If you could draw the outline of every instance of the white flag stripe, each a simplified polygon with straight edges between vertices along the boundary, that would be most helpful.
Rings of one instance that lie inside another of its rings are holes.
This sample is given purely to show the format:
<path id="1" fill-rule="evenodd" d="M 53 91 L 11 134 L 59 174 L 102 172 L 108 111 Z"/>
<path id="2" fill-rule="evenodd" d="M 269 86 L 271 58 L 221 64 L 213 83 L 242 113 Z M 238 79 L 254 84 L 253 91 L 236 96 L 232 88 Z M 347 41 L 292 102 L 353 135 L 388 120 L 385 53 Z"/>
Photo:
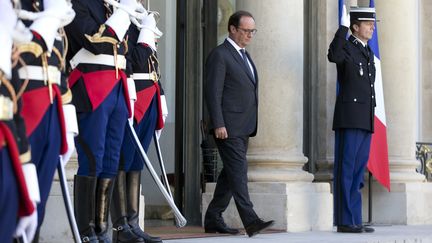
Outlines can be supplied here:
<path id="1" fill-rule="evenodd" d="M 375 56 L 374 60 L 375 62 L 376 73 L 375 82 L 375 96 L 376 102 L 375 115 L 386 127 L 386 119 L 384 101 L 383 83 L 382 79 L 381 66 L 381 61 Z"/>

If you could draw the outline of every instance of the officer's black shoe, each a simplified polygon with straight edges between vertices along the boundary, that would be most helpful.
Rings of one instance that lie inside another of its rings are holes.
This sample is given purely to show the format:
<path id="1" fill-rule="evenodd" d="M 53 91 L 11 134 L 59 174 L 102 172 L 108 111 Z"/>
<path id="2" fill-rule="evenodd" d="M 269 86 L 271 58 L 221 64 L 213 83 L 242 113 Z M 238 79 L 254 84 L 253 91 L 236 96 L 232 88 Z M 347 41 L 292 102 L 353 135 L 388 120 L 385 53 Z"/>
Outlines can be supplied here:
<path id="1" fill-rule="evenodd" d="M 337 227 L 337 232 L 342 233 L 361 233 L 363 232 L 363 228 L 362 226 L 350 225 L 340 225 L 338 226 Z"/>
<path id="2" fill-rule="evenodd" d="M 125 180 L 126 204 L 127 202 L 126 208 L 128 223 L 133 233 L 143 239 L 145 243 L 161 243 L 162 239 L 158 237 L 151 236 L 144 232 L 139 226 L 139 202 L 141 179 L 141 171 L 130 171 L 125 174 Z"/>
<path id="3" fill-rule="evenodd" d="M 368 233 L 372 233 L 376 230 L 374 228 L 367 226 L 363 225 L 362 228 L 363 232 Z"/>
<path id="4" fill-rule="evenodd" d="M 252 223 L 246 226 L 245 228 L 247 233 L 249 237 L 253 237 L 253 236 L 270 227 L 275 223 L 274 220 L 266 221 L 260 220 L 262 219 L 257 219 Z"/>
<path id="5" fill-rule="evenodd" d="M 142 230 L 141 229 L 138 225 L 130 225 L 133 233 L 141 238 L 143 238 L 145 243 L 161 243 L 163 242 L 161 238 L 159 237 L 152 236 L 148 234 Z"/>
<path id="6" fill-rule="evenodd" d="M 215 233 L 230 234 L 234 235 L 239 234 L 239 230 L 236 230 L 238 229 L 228 227 L 223 221 L 219 221 L 215 223 L 207 223 L 204 228 L 205 228 L 205 233 Z"/>
<path id="7" fill-rule="evenodd" d="M 133 232 L 131 228 L 127 222 L 127 218 L 125 217 L 118 221 L 117 221 L 113 227 L 113 243 L 145 243 L 145 240 L 137 235 L 133 233 Z"/>

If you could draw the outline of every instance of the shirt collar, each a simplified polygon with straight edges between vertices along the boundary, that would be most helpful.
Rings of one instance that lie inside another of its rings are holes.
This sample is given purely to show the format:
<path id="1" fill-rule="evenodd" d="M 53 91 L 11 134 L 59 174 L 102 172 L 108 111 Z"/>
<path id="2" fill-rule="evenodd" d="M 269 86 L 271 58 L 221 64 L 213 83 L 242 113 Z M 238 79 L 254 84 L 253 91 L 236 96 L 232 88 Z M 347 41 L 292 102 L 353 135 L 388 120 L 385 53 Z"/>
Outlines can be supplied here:
<path id="1" fill-rule="evenodd" d="M 361 43 L 363 47 L 366 47 L 367 43 L 365 43 L 353 34 L 352 36 L 359 42 Z"/>
<path id="2" fill-rule="evenodd" d="M 233 41 L 235 40 L 230 39 L 232 38 L 227 37 L 227 41 L 240 53 L 240 50 L 243 49 L 245 49 L 240 47 Z"/>

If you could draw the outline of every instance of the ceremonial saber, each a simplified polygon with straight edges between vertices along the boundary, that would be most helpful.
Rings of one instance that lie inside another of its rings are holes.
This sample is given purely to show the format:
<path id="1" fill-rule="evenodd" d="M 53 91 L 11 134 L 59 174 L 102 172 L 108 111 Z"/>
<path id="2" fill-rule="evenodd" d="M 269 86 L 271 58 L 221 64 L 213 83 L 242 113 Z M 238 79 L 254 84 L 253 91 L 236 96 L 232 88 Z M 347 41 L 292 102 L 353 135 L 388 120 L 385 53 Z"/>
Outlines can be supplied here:
<path id="1" fill-rule="evenodd" d="M 167 176 L 167 174 L 165 168 L 161 151 L 160 146 L 159 139 L 157 138 L 156 131 L 153 136 L 157 154 L 163 177 L 162 177 L 167 191 L 169 194 L 171 198 L 173 198 L 168 181 Z"/>
<path id="2" fill-rule="evenodd" d="M 170 197 L 170 196 L 160 180 L 154 169 L 143 148 L 135 131 L 133 127 L 133 125 L 128 122 L 127 123 L 128 129 L 131 134 L 133 137 L 134 144 L 139 153 L 138 153 L 141 157 L 141 158 L 145 163 L 151 175 L 158 187 L 161 192 L 167 201 L 174 213 L 177 228 L 178 227 L 184 227 L 187 223 L 187 221 L 178 209 L 174 202 L 172 197 Z"/>
<path id="3" fill-rule="evenodd" d="M 66 175 L 63 166 L 62 160 L 60 157 L 60 163 L 58 163 L 57 167 L 59 178 L 65 206 L 67 215 L 74 239 L 76 243 L 81 243 L 80 235 L 78 229 L 76 222 L 76 221 L 70 198 L 69 193 Z"/>

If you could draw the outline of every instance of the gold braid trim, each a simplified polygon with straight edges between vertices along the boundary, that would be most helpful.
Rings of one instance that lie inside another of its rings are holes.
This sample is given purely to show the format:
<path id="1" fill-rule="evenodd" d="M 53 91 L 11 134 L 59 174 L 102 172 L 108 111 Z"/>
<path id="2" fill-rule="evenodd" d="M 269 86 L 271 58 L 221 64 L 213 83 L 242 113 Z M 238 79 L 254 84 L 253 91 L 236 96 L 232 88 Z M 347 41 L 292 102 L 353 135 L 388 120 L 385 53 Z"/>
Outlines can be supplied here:
<path id="1" fill-rule="evenodd" d="M 101 25 L 97 33 L 96 33 L 92 36 L 85 34 L 85 37 L 92 43 L 110 43 L 115 46 L 116 44 L 117 46 L 118 42 L 116 38 L 111 37 L 103 36 L 103 32 L 105 31 L 106 27 L 105 25 Z"/>
<path id="2" fill-rule="evenodd" d="M 28 151 L 21 154 L 20 153 L 19 159 L 22 164 L 27 163 L 31 161 L 31 153 L 30 148 Z"/>
<path id="3" fill-rule="evenodd" d="M 61 98 L 62 98 L 62 104 L 67 104 L 71 102 L 72 100 L 72 93 L 70 89 L 68 87 L 68 89 L 65 94 L 63 94 Z"/>
<path id="4" fill-rule="evenodd" d="M 43 48 L 38 44 L 34 42 L 30 42 L 30 43 L 18 45 L 18 50 L 21 54 L 22 53 L 28 52 L 33 54 L 37 58 L 42 55 L 43 51 Z"/>

